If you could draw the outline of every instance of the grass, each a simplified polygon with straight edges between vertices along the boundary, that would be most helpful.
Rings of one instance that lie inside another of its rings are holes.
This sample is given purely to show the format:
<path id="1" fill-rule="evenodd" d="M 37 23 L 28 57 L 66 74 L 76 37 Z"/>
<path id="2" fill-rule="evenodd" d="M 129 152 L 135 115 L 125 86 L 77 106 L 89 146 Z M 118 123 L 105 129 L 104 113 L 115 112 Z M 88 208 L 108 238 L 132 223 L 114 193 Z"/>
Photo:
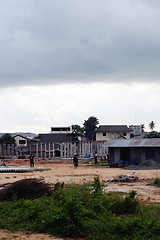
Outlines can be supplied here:
<path id="1" fill-rule="evenodd" d="M 144 240 L 149 239 L 156 240 L 160 239 L 160 206 L 152 204 L 145 204 L 136 200 L 136 192 L 132 191 L 126 195 L 114 193 L 108 194 L 103 192 L 103 185 L 99 182 L 99 177 L 95 177 L 92 184 L 74 185 L 66 185 L 66 187 L 55 192 L 53 192 L 51 196 L 45 196 L 34 199 L 17 199 L 15 195 L 11 201 L 6 201 L 0 202 L 0 228 L 5 228 L 13 231 L 22 230 L 35 232 L 48 233 L 65 238 L 68 237 L 77 238 L 83 237 L 89 240 L 108 240 L 121 239 Z"/>

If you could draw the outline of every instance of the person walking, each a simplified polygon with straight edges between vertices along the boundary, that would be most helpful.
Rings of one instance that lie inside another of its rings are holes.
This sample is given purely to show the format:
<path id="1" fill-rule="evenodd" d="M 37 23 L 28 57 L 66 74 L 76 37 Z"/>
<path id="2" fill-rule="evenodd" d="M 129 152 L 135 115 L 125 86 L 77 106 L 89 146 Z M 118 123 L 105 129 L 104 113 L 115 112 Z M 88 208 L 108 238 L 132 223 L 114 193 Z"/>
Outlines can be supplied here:
<path id="1" fill-rule="evenodd" d="M 97 152 L 95 152 L 94 156 L 95 164 L 97 164 L 98 163 L 97 158 Z"/>
<path id="2" fill-rule="evenodd" d="M 78 166 L 78 156 L 76 155 L 75 154 L 73 159 L 74 167 L 75 168 L 79 167 Z"/>
<path id="3" fill-rule="evenodd" d="M 32 153 L 29 157 L 30 161 L 30 167 L 34 167 L 34 155 Z"/>

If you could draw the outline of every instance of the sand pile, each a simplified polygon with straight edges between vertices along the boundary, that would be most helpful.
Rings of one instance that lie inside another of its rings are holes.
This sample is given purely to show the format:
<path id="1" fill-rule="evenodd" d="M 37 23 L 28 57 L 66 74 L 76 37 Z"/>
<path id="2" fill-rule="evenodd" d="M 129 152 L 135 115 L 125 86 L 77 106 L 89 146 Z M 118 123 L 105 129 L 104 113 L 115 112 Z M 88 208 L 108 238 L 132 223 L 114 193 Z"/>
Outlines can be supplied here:
<path id="1" fill-rule="evenodd" d="M 132 170 L 147 170 L 160 169 L 160 163 L 157 162 L 151 159 L 149 160 L 147 160 L 143 162 L 138 165 L 130 165 L 126 167 L 125 168 L 125 169 Z"/>

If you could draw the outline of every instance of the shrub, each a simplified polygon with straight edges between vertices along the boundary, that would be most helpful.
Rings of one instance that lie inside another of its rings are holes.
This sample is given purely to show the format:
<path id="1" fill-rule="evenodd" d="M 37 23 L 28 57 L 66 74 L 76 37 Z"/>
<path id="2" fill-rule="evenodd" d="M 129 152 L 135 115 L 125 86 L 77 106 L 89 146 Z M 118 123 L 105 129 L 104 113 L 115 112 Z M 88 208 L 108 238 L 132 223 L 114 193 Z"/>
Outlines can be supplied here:
<path id="1" fill-rule="evenodd" d="M 62 189 L 61 188 L 53 192 L 51 196 L 45 196 L 34 199 L 23 199 L 13 198 L 12 201 L 6 201 L 0 202 L 0 228 L 6 228 L 12 230 L 27 230 L 27 231 L 48 233 L 63 237 L 79 237 L 83 237 L 87 239 L 103 240 L 106 239 L 126 239 L 139 240 L 150 239 L 155 240 L 160 239 L 160 206 L 149 205 L 145 206 L 139 203 L 135 197 L 137 192 L 133 191 L 124 197 L 122 194 L 116 194 L 112 193 L 109 197 L 106 193 L 102 192 L 102 186 L 99 181 L 99 178 L 96 177 L 92 185 L 92 190 L 90 185 L 85 184 L 81 185 L 69 185 Z"/>
<path id="2" fill-rule="evenodd" d="M 154 185 L 158 186 L 159 188 L 160 186 L 160 178 L 156 178 L 154 181 Z"/>

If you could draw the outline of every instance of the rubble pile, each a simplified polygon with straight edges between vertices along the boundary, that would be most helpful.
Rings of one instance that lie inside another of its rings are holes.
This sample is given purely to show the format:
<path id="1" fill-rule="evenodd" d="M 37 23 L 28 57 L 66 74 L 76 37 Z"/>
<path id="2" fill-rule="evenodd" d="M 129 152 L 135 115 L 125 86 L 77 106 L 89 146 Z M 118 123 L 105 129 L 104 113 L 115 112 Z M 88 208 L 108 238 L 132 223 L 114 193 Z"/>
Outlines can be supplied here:
<path id="1" fill-rule="evenodd" d="M 130 165 L 126 167 L 125 168 L 125 169 L 130 170 L 147 170 L 160 169 L 160 163 L 157 162 L 151 159 L 150 159 L 148 160 L 147 160 L 137 165 Z"/>
<path id="2" fill-rule="evenodd" d="M 139 178 L 136 172 L 133 172 L 133 175 L 128 175 L 130 174 L 125 175 L 121 175 L 117 177 L 113 178 L 111 178 L 103 180 L 103 182 L 135 182 L 139 181 Z"/>

